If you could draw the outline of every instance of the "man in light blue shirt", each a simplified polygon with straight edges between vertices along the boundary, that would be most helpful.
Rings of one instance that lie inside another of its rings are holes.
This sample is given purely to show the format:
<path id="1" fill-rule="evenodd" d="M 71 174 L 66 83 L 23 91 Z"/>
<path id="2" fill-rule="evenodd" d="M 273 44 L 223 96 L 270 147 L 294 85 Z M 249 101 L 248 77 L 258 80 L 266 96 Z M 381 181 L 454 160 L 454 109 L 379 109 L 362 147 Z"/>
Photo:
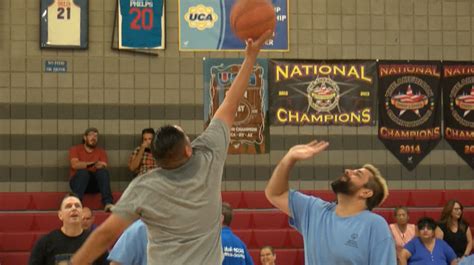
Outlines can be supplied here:
<path id="1" fill-rule="evenodd" d="M 397 265 L 395 245 L 387 223 L 382 217 L 371 212 L 372 209 L 382 203 L 388 195 L 388 189 L 385 180 L 374 166 L 368 164 L 358 169 L 348 169 L 337 179 L 330 184 L 337 197 L 337 203 L 324 201 L 312 196 L 308 196 L 293 190 L 289 190 L 289 173 L 297 161 L 311 158 L 328 147 L 329 143 L 322 141 L 314 141 L 305 145 L 296 145 L 284 156 L 275 169 L 265 191 L 268 200 L 275 206 L 287 214 L 290 218 L 290 224 L 302 234 L 304 239 L 305 265 L 327 264 L 336 265 Z"/>
<path id="2" fill-rule="evenodd" d="M 130 227 L 126 229 L 117 242 L 114 246 L 108 257 L 109 262 L 110 260 L 110 265 L 147 265 L 147 244 L 148 242 L 146 225 L 139 219 L 133 223 Z"/>

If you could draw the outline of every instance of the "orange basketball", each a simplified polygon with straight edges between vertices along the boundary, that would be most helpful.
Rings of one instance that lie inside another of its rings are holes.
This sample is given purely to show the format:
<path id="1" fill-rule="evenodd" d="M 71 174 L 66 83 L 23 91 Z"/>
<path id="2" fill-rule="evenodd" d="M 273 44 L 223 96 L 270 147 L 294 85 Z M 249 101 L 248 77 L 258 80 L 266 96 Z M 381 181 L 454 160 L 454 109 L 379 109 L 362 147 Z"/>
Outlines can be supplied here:
<path id="1" fill-rule="evenodd" d="M 235 35 L 240 39 L 245 41 L 250 38 L 255 40 L 268 30 L 274 30 L 276 23 L 276 17 L 273 5 L 269 0 L 237 0 L 233 6 L 230 15 L 230 21 L 231 27 Z"/>

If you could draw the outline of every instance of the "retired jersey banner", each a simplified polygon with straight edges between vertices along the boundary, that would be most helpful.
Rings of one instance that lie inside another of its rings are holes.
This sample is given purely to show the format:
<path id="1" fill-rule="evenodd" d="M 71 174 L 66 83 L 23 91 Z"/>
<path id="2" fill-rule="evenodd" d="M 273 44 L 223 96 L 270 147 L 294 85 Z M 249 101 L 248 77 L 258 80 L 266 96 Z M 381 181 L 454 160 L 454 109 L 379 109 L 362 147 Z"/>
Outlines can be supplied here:
<path id="1" fill-rule="evenodd" d="M 441 91 L 440 87 L 441 67 L 440 62 L 433 62 L 381 61 L 378 66 L 379 80 L 378 100 L 379 104 L 379 121 L 378 136 L 388 150 L 409 170 L 413 170 L 430 151 L 437 145 L 441 138 Z"/>
<path id="2" fill-rule="evenodd" d="M 40 48 L 72 48 L 85 49 L 88 45 L 88 0 L 41 0 L 40 23 Z"/>
<path id="3" fill-rule="evenodd" d="M 270 110 L 270 120 L 273 125 L 344 125 L 353 126 L 374 125 L 375 89 L 377 81 L 376 74 L 376 61 L 324 61 L 302 60 L 271 60 L 269 64 Z"/>
<path id="4" fill-rule="evenodd" d="M 230 22 L 230 14 L 233 4 L 239 0 L 179 0 L 179 51 L 203 51 L 226 50 L 245 50 L 245 43 L 234 35 L 231 29 Z M 274 37 L 266 42 L 262 49 L 272 51 L 288 51 L 289 47 L 288 0 L 270 0 L 273 5 L 275 10 L 277 23 L 275 28 Z"/>
<path id="5" fill-rule="evenodd" d="M 266 121 L 266 114 L 268 107 L 267 80 L 267 60 L 263 59 L 258 59 L 256 64 L 253 69 L 248 85 L 248 87 L 238 107 L 237 112 L 233 126 L 230 131 L 231 141 L 228 151 L 229 154 L 259 154 L 269 152 L 268 137 L 268 125 Z M 204 116 L 206 128 L 227 93 L 240 68 L 243 60 L 241 59 L 215 59 L 205 58 L 203 62 L 204 80 Z"/>
<path id="6" fill-rule="evenodd" d="M 470 167 L 474 169 L 474 64 L 471 62 L 443 62 L 443 78 L 442 82 L 444 111 L 444 135 L 446 140 L 457 153 Z"/>
<path id="7" fill-rule="evenodd" d="M 164 49 L 165 43 L 164 37 L 165 35 L 165 17 L 164 4 L 163 0 L 118 0 L 118 27 L 119 49 Z"/>

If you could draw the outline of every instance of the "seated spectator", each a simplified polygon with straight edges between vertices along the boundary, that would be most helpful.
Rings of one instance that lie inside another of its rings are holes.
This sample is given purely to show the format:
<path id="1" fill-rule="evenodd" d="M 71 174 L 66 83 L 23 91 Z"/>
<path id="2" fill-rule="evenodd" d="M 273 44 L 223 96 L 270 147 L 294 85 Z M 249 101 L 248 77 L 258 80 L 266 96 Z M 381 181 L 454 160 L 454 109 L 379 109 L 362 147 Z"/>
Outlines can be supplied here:
<path id="1" fill-rule="evenodd" d="M 396 221 L 396 223 L 390 224 L 390 229 L 396 244 L 397 254 L 397 258 L 399 259 L 401 251 L 406 243 L 408 243 L 415 235 L 416 229 L 414 224 L 408 224 L 409 218 L 408 211 L 406 207 L 401 206 L 396 208 L 394 212 Z"/>
<path id="2" fill-rule="evenodd" d="M 429 264 L 444 265 L 457 265 L 457 259 L 453 250 L 445 241 L 435 238 L 436 223 L 431 217 L 423 217 L 418 221 L 417 226 L 419 232 L 419 236 L 415 237 L 405 245 L 400 255 L 400 265 L 425 265 Z"/>
<path id="3" fill-rule="evenodd" d="M 69 264 L 69 261 L 72 256 L 81 246 L 89 235 L 91 231 L 87 231 L 82 228 L 82 203 L 76 195 L 72 194 L 67 194 L 61 202 L 58 217 L 63 223 L 60 229 L 55 230 L 41 237 L 35 244 L 31 252 L 29 261 L 29 265 L 56 265 Z M 92 264 L 96 265 L 102 265 L 106 264 L 106 255 L 103 255 Z"/>
<path id="4" fill-rule="evenodd" d="M 84 230 L 88 230 L 92 231 L 98 226 L 93 222 L 95 221 L 95 217 L 92 210 L 91 209 L 87 207 L 83 207 L 83 212 L 82 210 L 83 215 L 82 220 L 82 226 Z"/>
<path id="5" fill-rule="evenodd" d="M 70 166 L 70 186 L 72 190 L 80 199 L 82 201 L 84 193 L 95 193 L 100 192 L 102 197 L 102 201 L 105 211 L 111 211 L 113 199 L 110 186 L 110 180 L 109 173 L 107 169 L 108 159 L 105 151 L 101 148 L 97 147 L 98 137 L 98 130 L 95 128 L 88 128 L 83 135 L 83 144 L 76 145 L 70 148 L 69 152 Z"/>
<path id="6" fill-rule="evenodd" d="M 443 209 L 441 214 L 441 218 L 439 222 L 438 227 L 436 230 L 436 237 L 445 241 L 452 247 L 458 258 L 461 258 L 469 255 L 471 252 L 473 246 L 472 235 L 468 224 L 463 217 L 463 207 L 461 203 L 455 200 L 451 200 L 446 203 Z"/>
<path id="7" fill-rule="evenodd" d="M 108 260 L 110 261 L 110 265 L 147 265 L 147 245 L 148 241 L 147 236 L 147 229 L 145 224 L 139 219 L 126 229 L 114 246 L 109 255 Z"/>
<path id="8" fill-rule="evenodd" d="M 144 174 L 150 170 L 157 168 L 157 162 L 152 153 L 150 147 L 155 133 L 152 128 L 147 128 L 142 131 L 142 140 L 141 145 L 136 148 L 131 155 L 129 159 L 128 165 L 129 169 L 137 175 L 141 175 Z"/>
<path id="9" fill-rule="evenodd" d="M 233 217 L 233 213 L 232 208 L 229 203 L 222 202 L 222 211 L 221 215 L 222 227 L 221 233 L 222 247 L 224 254 L 224 258 L 223 265 L 252 265 L 254 264 L 245 244 L 233 233 L 230 227 L 231 222 Z"/>
<path id="10" fill-rule="evenodd" d="M 273 247 L 269 246 L 265 246 L 261 248 L 260 253 L 260 260 L 262 265 L 275 265 L 276 263 L 276 255 L 274 251 Z"/>

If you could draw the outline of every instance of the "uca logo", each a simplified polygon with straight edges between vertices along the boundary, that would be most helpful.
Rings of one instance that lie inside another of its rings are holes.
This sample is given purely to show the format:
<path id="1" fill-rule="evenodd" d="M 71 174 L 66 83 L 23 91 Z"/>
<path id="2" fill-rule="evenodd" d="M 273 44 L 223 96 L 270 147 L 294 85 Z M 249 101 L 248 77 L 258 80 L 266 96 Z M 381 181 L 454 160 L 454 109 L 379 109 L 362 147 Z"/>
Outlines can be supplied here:
<path id="1" fill-rule="evenodd" d="M 398 117 L 402 116 L 406 111 L 413 111 L 416 115 L 420 117 L 420 112 L 419 110 L 426 106 L 429 102 L 428 96 L 421 94 L 419 91 L 416 95 L 409 84 L 405 92 L 401 92 L 398 94 L 391 97 L 390 101 L 392 105 L 396 108 L 400 110 Z"/>
<path id="2" fill-rule="evenodd" d="M 336 82 L 329 78 L 317 78 L 308 85 L 307 89 L 308 107 L 307 112 L 311 108 L 318 112 L 329 112 L 335 108 L 339 106 L 340 92 L 339 87 Z"/>
<path id="3" fill-rule="evenodd" d="M 190 7 L 185 14 L 184 19 L 188 24 L 190 28 L 195 28 L 200 31 L 208 29 L 213 28 L 218 19 L 218 15 L 217 15 L 212 7 L 208 7 L 201 4 Z"/>

